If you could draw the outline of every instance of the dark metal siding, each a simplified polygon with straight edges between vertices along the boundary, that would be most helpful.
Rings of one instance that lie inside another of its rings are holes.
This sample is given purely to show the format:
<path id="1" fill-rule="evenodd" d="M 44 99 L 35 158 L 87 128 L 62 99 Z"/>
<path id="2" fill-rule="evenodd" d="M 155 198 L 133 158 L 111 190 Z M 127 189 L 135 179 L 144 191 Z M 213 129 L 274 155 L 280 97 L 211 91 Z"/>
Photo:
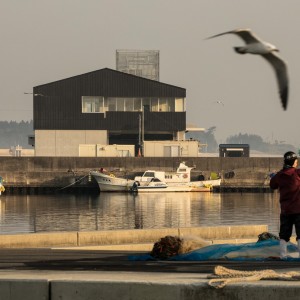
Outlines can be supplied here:
<path id="1" fill-rule="evenodd" d="M 149 112 L 144 114 L 144 121 L 145 131 L 180 131 L 185 130 L 186 126 L 186 116 L 185 112 L 157 112 L 153 113 Z M 130 130 L 139 131 L 139 112 L 108 112 L 106 120 L 107 121 L 106 126 L 112 130 Z"/>
<path id="2" fill-rule="evenodd" d="M 81 100 L 82 96 L 126 97 L 186 97 L 186 90 L 182 88 L 147 79 L 120 72 L 106 68 L 85 74 L 34 87 L 34 94 L 40 93 L 45 96 L 34 96 L 34 129 L 81 130 L 123 130 L 138 129 L 138 112 L 107 112 L 104 118 L 104 114 L 96 113 L 82 113 Z M 186 112 L 154 113 L 150 112 L 145 114 L 145 130 L 155 130 L 160 131 L 165 130 L 176 131 L 185 129 L 186 116 Z"/>

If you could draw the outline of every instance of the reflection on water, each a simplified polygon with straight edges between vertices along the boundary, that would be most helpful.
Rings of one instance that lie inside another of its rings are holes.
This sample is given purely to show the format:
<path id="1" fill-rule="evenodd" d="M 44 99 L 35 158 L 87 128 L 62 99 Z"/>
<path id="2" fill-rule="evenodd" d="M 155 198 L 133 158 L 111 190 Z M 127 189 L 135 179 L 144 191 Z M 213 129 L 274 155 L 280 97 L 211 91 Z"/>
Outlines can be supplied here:
<path id="1" fill-rule="evenodd" d="M 279 214 L 278 193 L 247 193 L 243 194 L 231 193 L 220 194 L 216 193 L 153 193 L 136 195 L 117 193 L 103 193 L 95 196 L 89 195 L 1 195 L 0 200 L 0 233 L 5 234 L 53 231 L 77 231 L 127 229 L 154 228 L 183 227 L 232 225 L 269 224 L 269 231 L 278 234 Z"/>

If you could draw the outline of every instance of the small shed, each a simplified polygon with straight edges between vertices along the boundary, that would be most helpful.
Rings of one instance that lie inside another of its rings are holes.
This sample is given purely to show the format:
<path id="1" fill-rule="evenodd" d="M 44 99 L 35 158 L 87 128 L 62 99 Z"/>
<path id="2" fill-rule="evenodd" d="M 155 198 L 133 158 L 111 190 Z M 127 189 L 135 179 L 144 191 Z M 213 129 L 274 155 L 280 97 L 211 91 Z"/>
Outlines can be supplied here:
<path id="1" fill-rule="evenodd" d="M 219 147 L 219 157 L 249 157 L 250 151 L 250 149 L 249 144 L 220 144 Z"/>
<path id="2" fill-rule="evenodd" d="M 144 156 L 147 157 L 198 157 L 199 149 L 199 141 L 187 140 L 176 141 L 174 140 L 170 141 L 164 140 L 166 141 L 144 141 Z"/>

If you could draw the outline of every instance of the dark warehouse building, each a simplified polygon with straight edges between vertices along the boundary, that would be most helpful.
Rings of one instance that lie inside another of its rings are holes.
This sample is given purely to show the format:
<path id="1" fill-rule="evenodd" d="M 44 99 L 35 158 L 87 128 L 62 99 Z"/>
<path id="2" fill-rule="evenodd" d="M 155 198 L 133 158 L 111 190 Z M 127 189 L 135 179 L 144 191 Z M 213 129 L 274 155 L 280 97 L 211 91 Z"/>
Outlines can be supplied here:
<path id="1" fill-rule="evenodd" d="M 115 144 L 124 145 L 135 145 L 137 151 L 141 141 L 141 129 L 144 140 L 166 140 L 183 139 L 186 126 L 186 89 L 106 68 L 99 70 L 49 83 L 37 86 L 33 88 L 34 100 L 34 126 L 35 136 L 34 140 L 36 156 L 78 156 L 85 145 L 111 145 Z"/>

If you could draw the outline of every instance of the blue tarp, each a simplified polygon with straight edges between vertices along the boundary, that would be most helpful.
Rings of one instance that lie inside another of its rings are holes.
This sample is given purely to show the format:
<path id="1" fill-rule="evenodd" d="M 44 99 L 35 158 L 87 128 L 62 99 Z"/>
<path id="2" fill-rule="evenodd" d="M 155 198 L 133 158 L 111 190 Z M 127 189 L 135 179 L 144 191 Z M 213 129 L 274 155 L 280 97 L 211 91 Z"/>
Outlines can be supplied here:
<path id="1" fill-rule="evenodd" d="M 279 240 L 267 240 L 255 243 L 231 244 L 217 244 L 204 247 L 185 254 L 174 256 L 168 259 L 174 261 L 196 261 L 217 260 L 221 259 L 234 260 L 265 260 L 271 257 L 279 257 Z M 149 254 L 146 255 L 134 256 L 129 256 L 128 259 L 132 261 L 136 261 L 157 260 Z M 288 253 L 298 252 L 298 249 L 296 245 L 288 242 Z M 299 260 L 299 258 L 292 258 L 290 257 L 286 260 Z"/>

